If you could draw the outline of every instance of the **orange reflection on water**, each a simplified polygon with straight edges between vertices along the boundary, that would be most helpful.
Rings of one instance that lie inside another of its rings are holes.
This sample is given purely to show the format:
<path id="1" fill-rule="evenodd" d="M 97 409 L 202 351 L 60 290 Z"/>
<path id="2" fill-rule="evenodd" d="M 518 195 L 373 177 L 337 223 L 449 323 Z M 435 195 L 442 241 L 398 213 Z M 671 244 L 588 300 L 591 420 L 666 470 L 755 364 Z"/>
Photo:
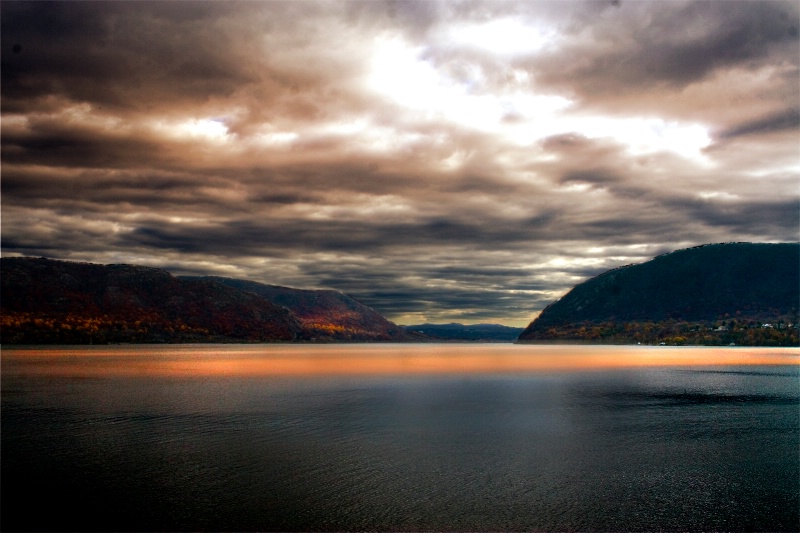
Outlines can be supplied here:
<path id="1" fill-rule="evenodd" d="M 3 349 L 3 375 L 26 374 L 84 377 L 139 376 L 186 377 L 197 376 L 302 376 L 329 375 L 430 375 L 486 373 L 520 373 L 621 368 L 628 367 L 736 365 L 800 365 L 800 348 L 752 348 L 601 346 L 484 344 L 358 344 L 354 345 L 178 345 Z"/>

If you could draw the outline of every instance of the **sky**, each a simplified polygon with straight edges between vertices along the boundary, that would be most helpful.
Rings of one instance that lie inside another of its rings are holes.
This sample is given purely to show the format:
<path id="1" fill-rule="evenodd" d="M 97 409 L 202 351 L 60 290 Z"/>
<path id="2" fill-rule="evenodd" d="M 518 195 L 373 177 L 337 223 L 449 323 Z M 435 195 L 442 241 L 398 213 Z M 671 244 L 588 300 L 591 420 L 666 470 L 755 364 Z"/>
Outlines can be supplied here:
<path id="1" fill-rule="evenodd" d="M 556 1 L 298 1 L 248 2 L 1 2 L 2 253 L 101 263 L 132 263 L 166 269 L 174 274 L 219 275 L 307 289 L 336 289 L 351 295 L 399 324 L 458 322 L 525 326 L 547 305 L 588 277 L 680 248 L 728 241 L 793 242 L 800 240 L 800 4 L 795 1 Z"/>

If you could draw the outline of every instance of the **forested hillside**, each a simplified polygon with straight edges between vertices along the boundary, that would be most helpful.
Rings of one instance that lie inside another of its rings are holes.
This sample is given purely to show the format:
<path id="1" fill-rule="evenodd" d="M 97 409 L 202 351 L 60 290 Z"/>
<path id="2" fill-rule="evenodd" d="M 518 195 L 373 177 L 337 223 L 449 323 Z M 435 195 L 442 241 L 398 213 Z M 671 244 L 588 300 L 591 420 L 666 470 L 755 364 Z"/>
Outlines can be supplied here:
<path id="1" fill-rule="evenodd" d="M 546 308 L 519 337 L 521 342 L 546 341 L 637 342 L 647 343 L 688 344 L 798 345 L 798 309 L 800 305 L 800 244 L 726 243 L 696 247 L 663 255 L 645 263 L 617 268 L 578 285 L 563 297 Z"/>
<path id="2" fill-rule="evenodd" d="M 186 278 L 214 281 L 239 290 L 257 295 L 276 305 L 289 309 L 298 319 L 309 337 L 317 341 L 403 341 L 412 338 L 404 329 L 388 320 L 373 309 L 340 292 L 331 290 L 306 290 L 270 285 L 246 280 L 216 277 L 206 278 Z"/>
<path id="3" fill-rule="evenodd" d="M 181 280 L 162 270 L 134 265 L 102 265 L 31 258 L 3 258 L 0 262 L 2 290 L 2 320 L 0 334 L 3 343 L 61 343 L 154 342 L 224 342 L 229 341 L 264 342 L 301 340 L 307 337 L 300 322 L 287 310 L 254 295 L 208 280 Z"/>
<path id="4" fill-rule="evenodd" d="M 163 270 L 133 265 L 105 265 L 59 261 L 41 258 L 2 258 L 0 262 L 2 289 L 2 319 L 0 323 L 0 341 L 5 344 L 85 344 L 154 342 L 324 342 L 406 341 L 423 337 L 407 332 L 367 306 L 340 292 L 329 290 L 305 290 L 274 286 L 243 280 L 207 277 L 176 277 Z"/>

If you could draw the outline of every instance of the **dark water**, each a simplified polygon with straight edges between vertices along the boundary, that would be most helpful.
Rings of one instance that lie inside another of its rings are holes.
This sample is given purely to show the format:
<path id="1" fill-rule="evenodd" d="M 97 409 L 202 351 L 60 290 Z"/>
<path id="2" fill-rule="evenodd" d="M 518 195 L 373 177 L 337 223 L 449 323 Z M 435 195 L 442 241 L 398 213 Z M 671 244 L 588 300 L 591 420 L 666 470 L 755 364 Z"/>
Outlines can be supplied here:
<path id="1" fill-rule="evenodd" d="M 15 369 L 2 379 L 2 530 L 365 530 L 798 531 L 800 525 L 800 382 L 797 365 L 631 368 L 517 373 L 339 376 L 117 376 L 49 375 Z"/>

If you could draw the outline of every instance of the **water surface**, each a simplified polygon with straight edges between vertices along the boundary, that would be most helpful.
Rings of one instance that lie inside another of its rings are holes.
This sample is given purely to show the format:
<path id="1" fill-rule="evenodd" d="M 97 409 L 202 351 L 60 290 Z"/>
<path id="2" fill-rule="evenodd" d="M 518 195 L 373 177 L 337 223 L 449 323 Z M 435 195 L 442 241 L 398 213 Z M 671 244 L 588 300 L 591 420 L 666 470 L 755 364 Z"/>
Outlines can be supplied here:
<path id="1" fill-rule="evenodd" d="M 531 345 L 137 346 L 2 350 L 2 529 L 89 530 L 649 530 L 797 531 L 800 524 L 800 350 L 794 349 L 535 346 Z M 29 501 L 48 512 L 27 513 Z"/>

